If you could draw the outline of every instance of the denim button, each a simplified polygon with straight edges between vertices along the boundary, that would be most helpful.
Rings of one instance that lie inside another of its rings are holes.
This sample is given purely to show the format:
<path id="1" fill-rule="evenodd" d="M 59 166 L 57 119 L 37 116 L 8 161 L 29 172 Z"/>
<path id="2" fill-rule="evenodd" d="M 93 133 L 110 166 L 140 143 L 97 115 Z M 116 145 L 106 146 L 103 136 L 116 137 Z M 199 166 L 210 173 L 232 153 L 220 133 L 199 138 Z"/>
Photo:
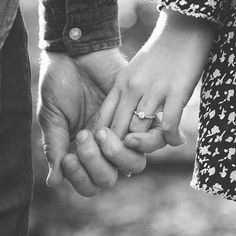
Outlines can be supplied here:
<path id="1" fill-rule="evenodd" d="M 79 40 L 81 38 L 82 34 L 81 30 L 78 28 L 73 28 L 69 31 L 69 35 L 70 39 L 75 40 Z"/>

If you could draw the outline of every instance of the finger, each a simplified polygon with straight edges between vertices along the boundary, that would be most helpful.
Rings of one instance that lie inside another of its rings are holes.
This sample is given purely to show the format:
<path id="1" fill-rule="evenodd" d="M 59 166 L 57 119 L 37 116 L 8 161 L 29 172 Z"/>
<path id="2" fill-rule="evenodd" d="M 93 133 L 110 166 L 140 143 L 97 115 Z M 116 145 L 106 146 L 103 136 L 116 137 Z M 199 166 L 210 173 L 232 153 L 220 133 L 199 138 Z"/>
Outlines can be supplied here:
<path id="1" fill-rule="evenodd" d="M 114 115 L 112 123 L 110 127 L 111 130 L 121 139 L 123 139 L 128 132 L 130 123 L 133 115 L 134 110 L 135 110 L 140 99 L 140 96 L 133 94 L 134 95 L 122 93 L 120 100 Z"/>
<path id="2" fill-rule="evenodd" d="M 56 114 L 49 111 L 45 112 L 45 108 L 41 108 L 38 113 L 38 117 L 39 123 L 41 127 L 43 135 L 44 152 L 49 164 L 49 173 L 46 181 L 47 185 L 51 187 L 55 187 L 62 182 L 64 178 L 60 165 L 62 158 L 67 154 L 69 147 L 69 139 L 68 126 L 66 120 L 61 117 L 56 115 Z"/>
<path id="3" fill-rule="evenodd" d="M 167 143 L 172 146 L 177 146 L 185 143 L 187 141 L 186 140 L 183 134 L 181 134 L 179 130 L 179 126 L 184 107 L 183 103 L 174 97 L 170 97 L 166 99 L 164 110 L 163 112 L 162 123 L 161 125 L 163 133 Z"/>
<path id="4" fill-rule="evenodd" d="M 159 110 L 163 108 L 159 106 L 163 100 L 160 96 L 154 95 L 148 94 L 150 95 L 144 95 L 138 105 L 136 111 L 138 112 L 142 112 L 146 115 L 151 116 L 153 116 L 159 107 Z M 132 120 L 130 124 L 129 129 L 132 132 L 146 132 L 150 127 L 153 121 L 153 119 L 146 119 L 148 118 L 141 119 L 135 114 L 133 114 Z"/>
<path id="5" fill-rule="evenodd" d="M 92 180 L 97 186 L 102 187 L 110 187 L 114 185 L 116 183 L 118 175 L 117 171 L 103 156 L 98 145 L 94 139 L 94 138 L 91 132 L 87 130 L 81 130 L 76 137 L 77 151 L 78 156 L 81 163 L 88 174 Z"/>
<path id="6" fill-rule="evenodd" d="M 107 128 L 101 128 L 96 132 L 95 137 L 97 141 L 104 156 L 116 166 L 120 169 L 126 171 L 130 172 L 135 173 L 141 172 L 145 167 L 146 163 L 146 158 L 144 154 L 142 153 L 136 152 L 130 149 L 126 148 L 118 137 L 114 132 Z"/>
<path id="7" fill-rule="evenodd" d="M 75 190 L 76 191 L 83 196 L 88 197 L 90 197 L 96 194 L 99 190 L 99 188 L 93 184 L 87 173 L 79 161 L 76 155 L 74 154 L 68 154 L 62 159 L 61 166 L 64 174 L 67 179 L 72 185 Z"/>
<path id="8" fill-rule="evenodd" d="M 126 136 L 124 140 L 124 145 L 129 148 L 133 149 L 137 151 L 147 153 L 151 153 L 166 146 L 166 142 L 161 129 L 160 125 L 160 121 L 155 121 L 153 124 L 151 129 L 146 132 L 131 133 Z"/>
<path id="9" fill-rule="evenodd" d="M 116 109 L 117 105 L 119 102 L 119 98 L 120 98 L 118 90 L 115 88 L 113 88 L 107 96 L 102 105 L 99 111 L 96 115 L 90 128 L 91 128 L 92 132 L 95 132 L 98 128 L 106 126 L 107 127 L 109 127 L 110 126 Z"/>

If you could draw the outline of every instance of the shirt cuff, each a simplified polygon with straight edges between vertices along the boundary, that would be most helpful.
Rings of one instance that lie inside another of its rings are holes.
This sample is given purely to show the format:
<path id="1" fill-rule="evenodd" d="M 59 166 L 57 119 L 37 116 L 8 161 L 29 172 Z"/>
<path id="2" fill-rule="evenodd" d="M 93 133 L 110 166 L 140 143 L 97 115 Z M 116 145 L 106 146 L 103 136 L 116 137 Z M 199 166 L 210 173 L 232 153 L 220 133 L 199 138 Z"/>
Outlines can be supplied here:
<path id="1" fill-rule="evenodd" d="M 157 3 L 157 8 L 160 10 L 164 7 L 168 9 L 171 9 L 179 12 L 186 15 L 191 16 L 198 18 L 206 19 L 219 25 L 223 24 L 227 16 L 227 12 L 230 7 L 231 1 L 227 0 L 202 0 L 198 1 L 194 0 L 152 0 Z"/>
<path id="2" fill-rule="evenodd" d="M 91 1 L 83 0 L 46 0 L 41 2 L 39 10 L 40 16 L 40 38 L 39 47 L 49 51 L 66 52 L 71 56 L 75 56 L 101 50 L 117 47 L 121 45 L 120 32 L 118 22 L 118 6 L 116 0 L 98 0 L 91 4 Z"/>

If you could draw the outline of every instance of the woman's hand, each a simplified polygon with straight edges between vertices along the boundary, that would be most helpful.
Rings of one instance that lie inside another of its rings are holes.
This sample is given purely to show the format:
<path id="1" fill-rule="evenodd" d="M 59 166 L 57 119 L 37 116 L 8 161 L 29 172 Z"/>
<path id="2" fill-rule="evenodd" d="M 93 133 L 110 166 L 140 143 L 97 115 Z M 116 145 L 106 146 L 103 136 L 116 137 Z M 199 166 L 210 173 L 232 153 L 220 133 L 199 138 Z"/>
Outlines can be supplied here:
<path id="1" fill-rule="evenodd" d="M 163 112 L 163 115 L 160 126 L 165 139 L 168 144 L 175 146 L 185 143 L 185 138 L 180 132 L 178 127 L 180 122 L 183 109 L 189 100 L 197 83 L 200 78 L 210 50 L 214 36 L 214 26 L 207 22 L 191 17 L 185 16 L 179 13 L 168 10 L 164 10 L 160 16 L 155 29 L 151 37 L 143 47 L 132 60 L 127 68 L 119 74 L 112 89 L 103 104 L 100 112 L 101 116 L 99 121 L 102 125 L 110 127 L 121 139 L 125 139 L 125 143 L 128 147 L 139 148 L 142 143 L 139 137 L 141 132 L 147 132 L 150 128 L 152 124 L 152 119 L 141 119 L 136 115 L 134 115 L 134 111 L 143 112 L 147 115 L 151 116 L 159 112 Z M 133 132 L 126 137 L 129 132 Z M 145 135 L 151 135 L 150 132 Z"/>

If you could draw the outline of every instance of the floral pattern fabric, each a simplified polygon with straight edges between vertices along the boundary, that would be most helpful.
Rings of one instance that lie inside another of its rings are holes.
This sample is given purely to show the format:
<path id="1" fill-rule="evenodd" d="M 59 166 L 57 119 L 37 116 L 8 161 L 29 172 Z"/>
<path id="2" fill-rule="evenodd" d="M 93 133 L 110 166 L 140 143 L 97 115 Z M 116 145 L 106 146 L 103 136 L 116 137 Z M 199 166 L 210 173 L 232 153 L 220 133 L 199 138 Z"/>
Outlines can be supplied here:
<path id="1" fill-rule="evenodd" d="M 195 166 L 191 186 L 198 190 L 202 190 L 208 193 L 216 194 L 228 199 L 236 201 L 236 58 L 236 0 L 205 0 L 201 1 L 187 0 L 156 0 L 159 8 L 166 7 L 185 14 L 208 19 L 212 21 L 220 23 L 219 32 L 212 48 L 208 62 L 204 70 L 202 87 L 201 92 L 201 98 L 199 120 L 199 135 L 197 145 L 197 152 L 195 160 Z"/>

